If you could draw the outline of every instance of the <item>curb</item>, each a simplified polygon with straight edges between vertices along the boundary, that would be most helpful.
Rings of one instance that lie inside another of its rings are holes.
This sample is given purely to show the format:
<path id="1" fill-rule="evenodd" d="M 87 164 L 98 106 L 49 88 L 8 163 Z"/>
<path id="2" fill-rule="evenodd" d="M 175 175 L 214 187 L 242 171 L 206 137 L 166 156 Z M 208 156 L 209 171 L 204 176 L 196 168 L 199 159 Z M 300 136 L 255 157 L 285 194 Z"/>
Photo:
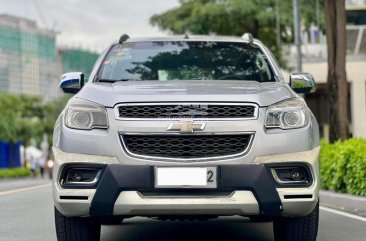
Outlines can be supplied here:
<path id="1" fill-rule="evenodd" d="M 333 192 L 334 191 L 329 191 L 321 190 L 320 193 L 320 205 L 344 211 L 355 214 L 361 216 L 366 217 L 366 197 L 357 196 L 348 194 Z"/>

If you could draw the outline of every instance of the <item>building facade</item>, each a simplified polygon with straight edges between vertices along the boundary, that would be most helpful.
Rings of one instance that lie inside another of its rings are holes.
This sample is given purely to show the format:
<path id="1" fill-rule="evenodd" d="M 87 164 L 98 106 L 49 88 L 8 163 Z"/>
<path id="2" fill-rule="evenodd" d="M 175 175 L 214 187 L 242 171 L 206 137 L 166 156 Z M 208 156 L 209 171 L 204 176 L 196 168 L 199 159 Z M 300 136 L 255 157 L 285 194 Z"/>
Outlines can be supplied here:
<path id="1" fill-rule="evenodd" d="M 36 95 L 41 96 L 47 101 L 58 97 L 60 94 L 57 89 L 59 76 L 61 71 L 59 61 L 57 60 L 56 41 L 56 34 L 53 30 L 42 29 L 37 26 L 36 22 L 27 19 L 6 15 L 0 15 L 0 91 L 2 91 L 19 94 Z"/>
<path id="2" fill-rule="evenodd" d="M 55 31 L 39 28 L 35 21 L 8 15 L 0 15 L 0 91 L 20 94 L 40 96 L 46 101 L 50 101 L 60 97 L 62 94 L 58 87 L 61 74 L 67 72 L 72 72 L 76 71 L 85 73 L 86 80 L 99 54 L 94 52 L 77 48 L 68 48 L 58 49 L 56 45 L 56 39 L 57 35 Z"/>
<path id="3" fill-rule="evenodd" d="M 347 24 L 361 25 L 366 25 L 366 0 L 346 0 Z"/>

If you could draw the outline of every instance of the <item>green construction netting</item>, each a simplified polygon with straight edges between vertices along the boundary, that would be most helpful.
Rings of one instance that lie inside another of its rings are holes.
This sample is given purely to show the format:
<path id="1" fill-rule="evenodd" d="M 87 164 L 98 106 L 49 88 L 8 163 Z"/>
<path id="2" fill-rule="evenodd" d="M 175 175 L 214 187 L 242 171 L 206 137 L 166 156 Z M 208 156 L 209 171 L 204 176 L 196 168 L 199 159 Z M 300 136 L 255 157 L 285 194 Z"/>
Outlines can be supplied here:
<path id="1" fill-rule="evenodd" d="M 88 79 L 93 66 L 99 55 L 96 53 L 91 52 L 84 50 L 62 50 L 62 57 L 63 71 L 66 72 L 83 72 L 86 80 Z"/>
<path id="2" fill-rule="evenodd" d="M 6 27 L 0 27 L 0 48 L 6 53 L 15 53 L 21 55 L 28 55 L 41 58 L 46 58 L 50 60 L 56 60 L 56 54 L 55 37 L 46 35 L 41 33 L 33 32 L 20 31 L 17 29 Z"/>

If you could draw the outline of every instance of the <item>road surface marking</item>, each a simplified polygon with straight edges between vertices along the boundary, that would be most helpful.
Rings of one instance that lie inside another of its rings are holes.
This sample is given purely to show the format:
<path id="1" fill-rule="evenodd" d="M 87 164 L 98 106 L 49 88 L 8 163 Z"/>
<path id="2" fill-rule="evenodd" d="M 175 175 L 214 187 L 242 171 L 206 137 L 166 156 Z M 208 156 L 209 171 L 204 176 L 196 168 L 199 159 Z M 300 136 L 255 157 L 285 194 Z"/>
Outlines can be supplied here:
<path id="1" fill-rule="evenodd" d="M 330 212 L 335 214 L 343 216 L 354 219 L 361 221 L 366 222 L 366 218 L 364 217 L 363 217 L 356 215 L 352 214 L 337 210 L 329 208 L 322 206 L 320 206 L 320 210 L 327 211 L 325 212 Z"/>
<path id="2" fill-rule="evenodd" d="M 11 194 L 15 193 L 28 191 L 32 190 L 39 189 L 51 186 L 51 183 L 46 183 L 48 184 L 44 184 L 33 186 L 22 188 L 15 189 L 6 191 L 0 192 L 0 196 Z"/>

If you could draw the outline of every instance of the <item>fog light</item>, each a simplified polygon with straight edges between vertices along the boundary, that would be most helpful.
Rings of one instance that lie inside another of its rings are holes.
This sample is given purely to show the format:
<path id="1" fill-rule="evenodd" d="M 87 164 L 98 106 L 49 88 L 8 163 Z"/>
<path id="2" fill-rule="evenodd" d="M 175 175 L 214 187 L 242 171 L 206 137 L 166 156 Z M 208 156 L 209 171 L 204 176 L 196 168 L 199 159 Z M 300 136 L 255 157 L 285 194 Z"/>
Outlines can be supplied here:
<path id="1" fill-rule="evenodd" d="M 102 172 L 102 168 L 86 167 L 66 167 L 63 171 L 61 176 L 60 179 L 60 184 L 64 187 L 68 187 L 79 186 L 79 185 L 84 187 L 87 186 L 92 186 L 96 185 L 99 180 L 100 177 Z"/>
<path id="2" fill-rule="evenodd" d="M 83 179 L 83 175 L 81 171 L 77 169 L 74 169 L 69 172 L 70 178 L 72 181 L 76 181 L 78 182 L 82 180 Z"/>
<path id="3" fill-rule="evenodd" d="M 278 184 L 293 184 L 308 185 L 312 183 L 311 175 L 310 171 L 308 167 L 304 165 L 299 165 L 297 166 L 271 166 L 270 169 L 273 176 L 273 177 Z"/>
<path id="4" fill-rule="evenodd" d="M 296 169 L 292 169 L 291 174 L 290 174 L 292 179 L 295 181 L 297 181 L 302 180 L 303 174 L 303 172 L 298 168 L 294 168 Z"/>

